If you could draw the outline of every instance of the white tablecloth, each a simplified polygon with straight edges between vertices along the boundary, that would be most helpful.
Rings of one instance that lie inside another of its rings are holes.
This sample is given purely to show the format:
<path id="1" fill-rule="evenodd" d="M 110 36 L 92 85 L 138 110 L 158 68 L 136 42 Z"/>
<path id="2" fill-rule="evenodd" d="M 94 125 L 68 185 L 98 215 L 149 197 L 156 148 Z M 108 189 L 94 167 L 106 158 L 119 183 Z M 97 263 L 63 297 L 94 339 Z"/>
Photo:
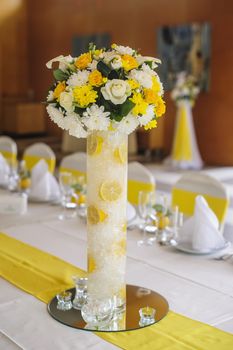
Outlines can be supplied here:
<path id="1" fill-rule="evenodd" d="M 171 310 L 189 317 L 206 323 L 229 332 L 233 332 L 233 261 L 222 262 L 214 260 L 209 256 L 195 256 L 179 252 L 172 248 L 166 248 L 155 245 L 151 247 L 144 247 L 138 248 L 136 242 L 139 237 L 139 231 L 129 231 L 128 239 L 127 282 L 153 289 L 165 296 L 169 302 Z M 97 336 L 89 332 L 79 331 L 60 324 L 50 317 L 46 309 L 46 305 L 2 279 L 0 283 L 0 349 L 54 350 L 89 349 L 96 350 L 115 349 L 116 347 L 104 341 Z M 21 216 L 0 215 L 0 231 L 61 258 L 83 269 L 86 269 L 86 242 L 85 223 L 79 219 L 68 220 L 61 223 L 56 217 L 60 211 L 59 207 L 47 204 L 30 204 L 28 214 Z"/>

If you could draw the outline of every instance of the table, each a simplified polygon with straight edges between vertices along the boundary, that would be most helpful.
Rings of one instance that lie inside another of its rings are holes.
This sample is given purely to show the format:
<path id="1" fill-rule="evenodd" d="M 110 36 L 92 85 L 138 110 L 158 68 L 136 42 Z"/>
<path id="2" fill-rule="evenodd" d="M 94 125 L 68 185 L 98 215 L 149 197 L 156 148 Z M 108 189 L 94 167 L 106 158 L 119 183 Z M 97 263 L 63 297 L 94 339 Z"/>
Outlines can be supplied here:
<path id="1" fill-rule="evenodd" d="M 233 333 L 233 281 L 232 277 L 233 261 L 217 261 L 209 256 L 198 256 L 188 255 L 177 251 L 173 248 L 163 247 L 156 245 L 149 247 L 137 247 L 136 241 L 141 233 L 135 230 L 128 233 L 127 283 L 139 285 L 155 290 L 165 296 L 169 302 L 171 310 L 189 317 L 206 323 L 226 331 Z M 34 297 L 18 289 L 1 278 L 0 283 L 0 349 L 52 350 L 89 349 L 95 350 L 116 349 L 113 345 L 104 341 L 94 334 L 73 329 L 60 324 L 50 317 L 46 309 L 46 305 Z M 63 259 L 81 268 L 86 270 L 86 237 L 85 222 L 79 218 L 61 222 L 56 218 L 60 211 L 60 207 L 49 204 L 40 204 L 30 203 L 28 215 L 22 216 L 0 215 L 0 231 L 22 241 Z"/>

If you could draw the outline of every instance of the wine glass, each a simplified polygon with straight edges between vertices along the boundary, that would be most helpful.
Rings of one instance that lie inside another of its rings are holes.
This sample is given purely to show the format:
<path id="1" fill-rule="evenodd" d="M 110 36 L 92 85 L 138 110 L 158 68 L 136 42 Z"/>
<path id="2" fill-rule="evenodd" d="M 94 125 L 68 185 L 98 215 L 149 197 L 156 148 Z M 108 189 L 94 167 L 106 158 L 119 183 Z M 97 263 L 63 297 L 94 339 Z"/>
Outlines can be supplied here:
<path id="1" fill-rule="evenodd" d="M 76 210 L 77 206 L 77 196 L 75 193 L 73 186 L 75 182 L 75 178 L 71 173 L 67 172 L 63 172 L 59 174 L 59 184 L 61 192 L 62 198 L 61 202 L 63 210 L 61 214 L 60 213 L 58 217 L 60 220 L 64 220 L 74 218 L 77 214 Z"/>
<path id="2" fill-rule="evenodd" d="M 143 224 L 139 226 L 143 233 L 142 238 L 137 242 L 138 246 L 147 245 L 152 245 L 155 240 L 155 236 L 153 237 L 148 238 L 147 236 L 147 232 L 154 233 L 155 233 L 156 229 L 156 225 L 151 225 L 151 222 L 156 220 L 156 218 L 153 214 L 154 210 L 153 207 L 155 199 L 155 195 L 154 192 L 142 191 L 140 191 L 138 197 L 138 212 L 140 217 L 143 221 Z"/>

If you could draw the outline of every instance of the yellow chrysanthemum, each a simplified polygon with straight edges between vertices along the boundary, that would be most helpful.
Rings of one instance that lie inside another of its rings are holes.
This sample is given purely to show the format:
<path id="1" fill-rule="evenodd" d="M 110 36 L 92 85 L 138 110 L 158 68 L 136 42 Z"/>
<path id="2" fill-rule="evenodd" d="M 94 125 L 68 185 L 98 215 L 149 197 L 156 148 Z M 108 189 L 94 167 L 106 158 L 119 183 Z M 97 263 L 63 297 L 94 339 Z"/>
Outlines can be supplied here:
<path id="1" fill-rule="evenodd" d="M 153 120 L 151 121 L 144 126 L 144 129 L 147 130 L 152 129 L 157 127 L 157 121 L 155 120 Z"/>
<path id="2" fill-rule="evenodd" d="M 156 107 L 154 109 L 155 115 L 158 117 L 160 117 L 165 113 L 166 109 L 165 101 L 163 100 L 161 96 L 159 96 L 159 98 L 156 103 Z"/>
<path id="3" fill-rule="evenodd" d="M 154 91 L 155 90 L 145 88 L 144 91 L 144 98 L 147 103 L 152 104 L 156 104 L 159 98 L 158 94 Z"/>
<path id="4" fill-rule="evenodd" d="M 114 43 L 111 45 L 112 50 L 113 49 L 115 49 L 117 45 Z"/>
<path id="5" fill-rule="evenodd" d="M 148 103 L 145 102 L 141 94 L 142 93 L 134 93 L 132 98 L 129 99 L 135 104 L 135 105 L 133 109 L 132 110 L 133 115 L 138 115 L 138 114 L 142 115 L 146 113 L 146 110 L 148 106 Z"/>
<path id="6" fill-rule="evenodd" d="M 126 54 L 121 56 L 122 64 L 123 68 L 127 71 L 131 70 L 138 67 L 138 63 L 135 58 L 130 55 Z"/>
<path id="7" fill-rule="evenodd" d="M 59 99 L 60 95 L 65 89 L 66 88 L 65 81 L 61 82 L 59 82 L 55 89 L 53 93 L 53 97 L 56 99 Z"/>
<path id="8" fill-rule="evenodd" d="M 101 73 L 101 72 L 97 71 L 99 70 L 94 70 L 94 71 L 90 73 L 88 78 L 89 82 L 92 86 L 98 87 L 105 83 L 107 80 L 107 78 L 104 78 Z"/>
<path id="9" fill-rule="evenodd" d="M 88 107 L 87 106 L 91 103 L 95 103 L 98 96 L 96 91 L 92 89 L 92 86 L 90 85 L 85 85 L 83 86 L 79 86 L 74 88 L 73 90 L 73 94 L 75 102 L 82 108 Z"/>
<path id="10" fill-rule="evenodd" d="M 161 85 L 157 77 L 156 76 L 152 76 L 152 89 L 153 91 L 158 93 L 159 92 L 161 91 Z"/>
<path id="11" fill-rule="evenodd" d="M 92 61 L 91 53 L 89 52 L 87 53 L 85 53 L 81 55 L 77 58 L 75 62 L 75 66 L 79 69 L 83 69 L 87 68 L 88 64 L 90 64 Z"/>
<path id="12" fill-rule="evenodd" d="M 129 84 L 132 90 L 136 89 L 140 87 L 140 85 L 137 81 L 133 79 L 130 79 L 126 81 L 129 83 Z"/>

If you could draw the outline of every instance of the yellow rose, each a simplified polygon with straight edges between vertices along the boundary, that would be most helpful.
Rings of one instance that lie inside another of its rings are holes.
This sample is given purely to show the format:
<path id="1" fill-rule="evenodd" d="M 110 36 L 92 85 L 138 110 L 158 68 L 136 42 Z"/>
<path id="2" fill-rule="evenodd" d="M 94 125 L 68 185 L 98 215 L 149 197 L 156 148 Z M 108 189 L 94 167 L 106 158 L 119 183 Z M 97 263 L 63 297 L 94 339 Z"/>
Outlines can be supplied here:
<path id="1" fill-rule="evenodd" d="M 128 71 L 138 67 L 138 64 L 135 58 L 130 55 L 126 54 L 121 57 L 122 61 L 122 65 L 125 70 Z"/>
<path id="2" fill-rule="evenodd" d="M 53 93 L 53 97 L 56 99 L 59 99 L 60 95 L 65 89 L 66 88 L 65 81 L 61 82 L 59 82 L 56 87 Z"/>
<path id="3" fill-rule="evenodd" d="M 90 64 L 92 62 L 91 53 L 89 52 L 87 53 L 85 53 L 81 55 L 77 58 L 75 62 L 75 66 L 79 69 L 83 69 L 87 68 L 88 64 Z"/>
<path id="4" fill-rule="evenodd" d="M 98 70 L 94 70 L 94 71 L 90 73 L 88 78 L 89 82 L 92 86 L 98 87 L 102 85 L 107 80 L 105 77 L 104 79 L 102 75 Z"/>

